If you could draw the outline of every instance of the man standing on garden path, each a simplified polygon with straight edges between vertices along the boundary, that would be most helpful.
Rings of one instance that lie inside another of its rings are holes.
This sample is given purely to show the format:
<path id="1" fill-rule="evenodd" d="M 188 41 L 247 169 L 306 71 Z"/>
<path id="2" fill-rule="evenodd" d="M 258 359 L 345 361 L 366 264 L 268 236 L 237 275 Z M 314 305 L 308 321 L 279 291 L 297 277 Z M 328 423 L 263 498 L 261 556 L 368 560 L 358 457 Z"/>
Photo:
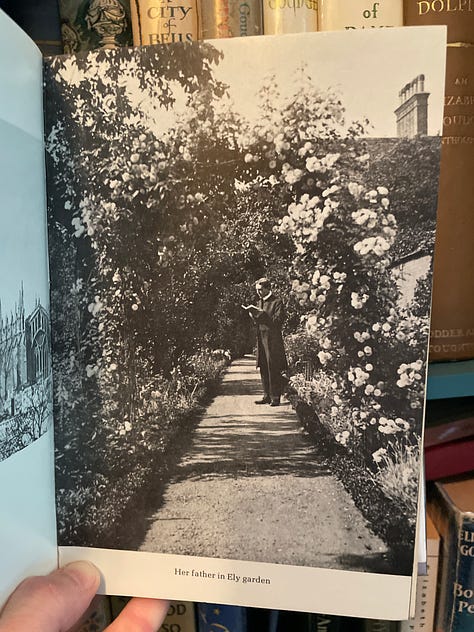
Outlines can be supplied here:
<path id="1" fill-rule="evenodd" d="M 255 284 L 257 293 L 260 298 L 259 306 L 252 305 L 243 306 L 249 313 L 257 328 L 257 356 L 256 365 L 260 370 L 261 379 L 264 393 L 263 398 L 254 403 L 258 404 L 269 404 L 273 406 L 279 406 L 283 388 L 283 382 L 282 371 L 286 370 L 288 366 L 283 342 L 282 329 L 285 313 L 282 300 L 272 293 L 270 281 L 263 276 Z"/>

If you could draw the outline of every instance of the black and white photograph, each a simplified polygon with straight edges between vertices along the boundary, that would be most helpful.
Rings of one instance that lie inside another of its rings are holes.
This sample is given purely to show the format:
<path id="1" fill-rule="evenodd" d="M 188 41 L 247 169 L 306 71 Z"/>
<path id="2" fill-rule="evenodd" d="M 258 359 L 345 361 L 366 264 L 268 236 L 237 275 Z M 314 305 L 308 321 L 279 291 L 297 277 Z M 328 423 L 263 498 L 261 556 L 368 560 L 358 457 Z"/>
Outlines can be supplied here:
<path id="1" fill-rule="evenodd" d="M 419 30 L 419 38 L 398 28 L 386 31 L 287 35 L 105 51 L 45 60 L 47 162 L 58 537 L 61 546 L 88 547 L 407 576 L 413 572 L 420 471 L 420 459 L 436 212 L 444 71 L 430 30 Z"/>

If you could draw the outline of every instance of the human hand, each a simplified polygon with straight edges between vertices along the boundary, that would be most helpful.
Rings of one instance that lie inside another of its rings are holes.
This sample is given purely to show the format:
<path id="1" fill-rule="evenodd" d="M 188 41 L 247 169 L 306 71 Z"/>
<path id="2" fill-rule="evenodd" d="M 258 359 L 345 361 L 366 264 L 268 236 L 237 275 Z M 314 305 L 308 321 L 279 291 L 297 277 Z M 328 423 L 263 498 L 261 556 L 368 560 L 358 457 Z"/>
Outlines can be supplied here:
<path id="1" fill-rule="evenodd" d="M 0 613 L 0 632 L 67 632 L 80 618 L 91 602 L 99 586 L 100 576 L 98 569 L 88 562 L 74 562 L 45 576 L 26 578 L 13 592 Z M 169 605 L 168 600 L 132 598 L 116 620 L 106 628 L 106 632 L 157 632 L 167 613 Z"/>

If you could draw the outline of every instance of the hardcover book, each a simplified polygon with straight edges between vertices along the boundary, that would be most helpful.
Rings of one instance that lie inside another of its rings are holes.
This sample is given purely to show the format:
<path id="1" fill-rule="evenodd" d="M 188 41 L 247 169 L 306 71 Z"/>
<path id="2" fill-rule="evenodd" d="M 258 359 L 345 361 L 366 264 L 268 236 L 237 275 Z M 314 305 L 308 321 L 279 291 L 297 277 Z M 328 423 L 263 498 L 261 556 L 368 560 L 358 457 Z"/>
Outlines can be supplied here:
<path id="1" fill-rule="evenodd" d="M 241 0 L 237 3 L 230 0 L 201 0 L 201 39 L 207 40 L 216 38 L 242 36 L 259 35 L 263 34 L 263 27 L 262 4 L 259 0 Z"/>
<path id="2" fill-rule="evenodd" d="M 468 236 L 474 232 L 474 222 L 471 205 L 474 194 L 474 185 L 471 176 L 474 160 L 474 99 L 472 89 L 474 78 L 474 45 L 466 46 L 448 46 L 446 65 L 446 86 L 438 209 L 438 228 L 435 249 L 430 354 L 430 360 L 466 360 L 474 357 L 474 306 L 471 292 L 466 290 L 466 281 L 474 269 L 474 254 Z"/>
<path id="3" fill-rule="evenodd" d="M 425 24 L 447 24 L 447 45 L 445 106 L 443 120 L 443 140 L 438 208 L 438 222 L 434 266 L 430 352 L 430 361 L 463 360 L 474 358 L 474 303 L 471 292 L 466 290 L 466 282 L 474 270 L 474 254 L 468 237 L 474 230 L 472 207 L 474 185 L 471 175 L 474 164 L 474 98 L 472 88 L 474 81 L 474 14 L 471 3 L 436 2 L 404 0 L 404 22 L 407 26 Z"/>
<path id="4" fill-rule="evenodd" d="M 277 34 L 307 32 L 318 31 L 318 5 L 317 0 L 308 0 L 305 2 L 289 0 L 283 0 L 279 2 L 275 0 L 263 0 L 263 26 L 265 34 Z"/>
<path id="5" fill-rule="evenodd" d="M 89 51 L 104 48 L 113 48 L 132 45 L 132 28 L 130 10 L 130 4 L 128 0 L 58 0 L 59 12 L 61 20 L 61 36 L 64 53 L 72 53 L 82 51 Z"/>
<path id="6" fill-rule="evenodd" d="M 436 482 L 431 489 L 429 508 L 430 515 L 441 539 L 435 619 L 435 632 L 468 632 L 473 627 L 474 607 L 473 599 L 474 589 L 474 567 L 473 563 L 474 545 L 474 480 L 471 474 Z"/>
<path id="7" fill-rule="evenodd" d="M 460 397 L 434 400 L 428 400 L 427 404 L 425 422 L 424 445 L 425 474 L 426 480 L 437 480 L 469 472 L 474 470 L 474 397 Z"/>
<path id="8" fill-rule="evenodd" d="M 22 578 L 80 558 L 92 560 L 103 573 L 101 593 L 399 620 L 409 616 L 416 573 L 420 458 L 429 322 L 429 289 L 436 206 L 425 187 L 435 188 L 438 174 L 446 28 L 428 27 L 220 39 L 209 42 L 103 50 L 43 60 L 33 43 L 2 14 L 0 25 L 0 65 L 5 96 L 1 102 L 2 269 L 0 473 L 2 596 Z M 410 139 L 396 137 L 396 115 L 400 87 L 423 72 L 430 99 L 427 135 Z"/>
<path id="9" fill-rule="evenodd" d="M 183 4 L 182 0 L 170 0 L 166 3 L 157 4 L 149 0 L 132 0 L 130 5 L 132 22 L 133 45 L 167 44 L 178 42 L 190 42 L 198 39 L 200 32 L 200 4 L 195 0 L 186 0 Z"/>
<path id="10" fill-rule="evenodd" d="M 403 0 L 383 0 L 380 2 L 371 2 L 367 3 L 366 0 L 359 0 L 356 2 L 347 2 L 344 0 L 320 0 L 319 5 L 318 29 L 321 31 L 332 30 L 362 28 L 377 28 L 399 26 L 403 26 Z"/>
<path id="11" fill-rule="evenodd" d="M 447 39 L 448 43 L 469 43 L 474 44 L 474 13 L 472 2 L 461 0 L 447 0 L 439 2 L 431 0 L 403 0 L 404 14 L 404 24 L 418 26 L 430 24 L 437 25 L 447 25 Z"/>
<path id="12" fill-rule="evenodd" d="M 230 632 L 247 632 L 247 612 L 245 607 L 233 605 L 225 605 L 214 603 L 197 603 L 197 626 L 198 632 L 212 632 L 215 630 L 224 630 Z"/>
<path id="13" fill-rule="evenodd" d="M 171 601 L 165 620 L 160 628 L 157 632 L 197 632 L 197 616 L 196 605 L 192 602 Z M 120 614 L 127 604 L 130 598 L 121 596 L 110 596 L 108 599 L 110 603 L 111 615 L 111 620 L 114 621 Z"/>

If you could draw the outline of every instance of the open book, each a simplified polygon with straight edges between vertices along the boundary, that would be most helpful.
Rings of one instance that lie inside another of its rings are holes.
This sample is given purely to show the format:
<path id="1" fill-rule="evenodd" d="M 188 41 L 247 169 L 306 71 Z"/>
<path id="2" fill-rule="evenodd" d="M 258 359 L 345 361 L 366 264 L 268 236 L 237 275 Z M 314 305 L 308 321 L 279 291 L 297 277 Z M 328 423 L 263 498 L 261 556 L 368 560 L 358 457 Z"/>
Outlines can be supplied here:
<path id="1" fill-rule="evenodd" d="M 39 51 L 4 15 L 0 15 L 1 297 L 0 338 L 0 546 L 2 565 L 0 592 L 5 596 L 21 578 L 79 558 L 92 560 L 103 573 L 102 590 L 110 594 L 137 595 L 392 619 L 407 618 L 412 607 L 426 358 L 444 75 L 445 29 L 438 27 L 252 37 L 192 44 L 111 50 L 42 60 Z M 280 327 L 286 364 L 278 369 L 286 393 L 277 407 L 255 405 L 264 391 L 255 365 L 273 364 L 268 335 Z M 419 76 L 412 102 L 400 110 L 399 91 Z M 254 281 L 267 276 L 271 289 L 257 297 Z M 256 305 L 266 317 L 252 320 L 243 306 Z M 275 326 L 269 304 L 279 307 L 279 322 Z"/>

